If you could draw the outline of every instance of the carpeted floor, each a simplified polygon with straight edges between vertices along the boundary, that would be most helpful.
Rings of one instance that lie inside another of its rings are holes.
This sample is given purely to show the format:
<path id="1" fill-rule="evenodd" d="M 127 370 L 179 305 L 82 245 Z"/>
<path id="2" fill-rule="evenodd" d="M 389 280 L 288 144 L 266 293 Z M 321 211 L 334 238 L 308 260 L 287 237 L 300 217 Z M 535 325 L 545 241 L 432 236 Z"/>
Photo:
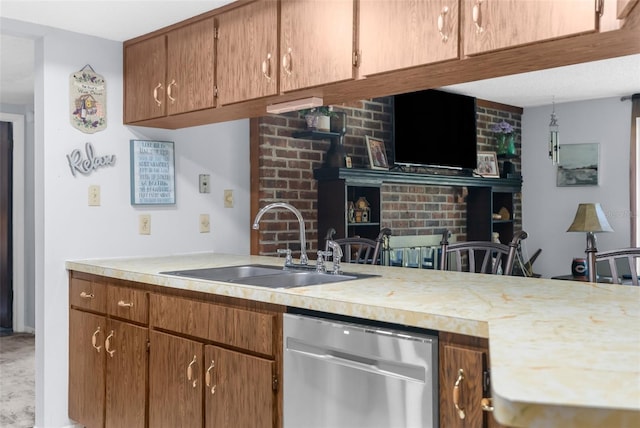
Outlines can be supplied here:
<path id="1" fill-rule="evenodd" d="M 10 335 L 0 336 L 0 428 L 29 428 L 34 426 L 35 420 L 35 335 L 26 333 L 15 333 Z"/>

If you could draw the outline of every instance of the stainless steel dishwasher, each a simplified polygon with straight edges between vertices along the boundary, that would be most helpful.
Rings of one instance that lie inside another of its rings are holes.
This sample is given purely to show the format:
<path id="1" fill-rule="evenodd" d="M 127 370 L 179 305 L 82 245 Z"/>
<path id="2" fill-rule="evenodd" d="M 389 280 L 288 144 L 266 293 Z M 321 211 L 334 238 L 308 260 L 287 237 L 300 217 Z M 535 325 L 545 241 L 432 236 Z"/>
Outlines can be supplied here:
<path id="1" fill-rule="evenodd" d="M 288 313 L 284 315 L 284 428 L 363 428 L 438 427 L 438 347 L 437 336 L 383 325 L 366 325 L 355 322 Z"/>

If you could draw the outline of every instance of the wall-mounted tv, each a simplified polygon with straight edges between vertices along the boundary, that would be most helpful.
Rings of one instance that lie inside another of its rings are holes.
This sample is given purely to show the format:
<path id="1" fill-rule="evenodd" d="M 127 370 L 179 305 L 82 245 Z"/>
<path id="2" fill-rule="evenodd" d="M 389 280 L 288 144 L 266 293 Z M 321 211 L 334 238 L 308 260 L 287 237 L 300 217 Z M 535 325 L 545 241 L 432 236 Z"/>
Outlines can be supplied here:
<path id="1" fill-rule="evenodd" d="M 477 167 L 476 128 L 476 98 L 437 90 L 424 90 L 394 96 L 394 149 L 393 158 L 394 166 L 421 166 L 451 168 L 470 172 Z"/>

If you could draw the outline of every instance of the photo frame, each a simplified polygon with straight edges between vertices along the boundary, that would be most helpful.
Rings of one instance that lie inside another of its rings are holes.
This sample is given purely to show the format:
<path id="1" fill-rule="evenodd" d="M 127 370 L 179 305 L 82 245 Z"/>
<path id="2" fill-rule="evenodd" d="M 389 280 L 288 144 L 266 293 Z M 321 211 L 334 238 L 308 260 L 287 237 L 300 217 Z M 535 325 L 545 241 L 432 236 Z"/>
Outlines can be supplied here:
<path id="1" fill-rule="evenodd" d="M 385 144 L 382 140 L 378 139 L 368 136 L 366 136 L 366 141 L 369 159 L 370 161 L 370 168 L 375 169 L 388 170 L 389 166 L 386 154 Z"/>
<path id="2" fill-rule="evenodd" d="M 560 161 L 557 170 L 557 187 L 597 186 L 599 183 L 598 177 L 599 163 L 599 143 L 581 143 L 579 144 L 564 144 L 560 146 Z"/>
<path id="3" fill-rule="evenodd" d="M 474 172 L 482 177 L 493 178 L 499 178 L 500 176 L 496 152 L 492 151 L 485 152 L 477 152 L 477 167 Z"/>
<path id="4" fill-rule="evenodd" d="M 175 172 L 174 143 L 166 141 L 140 140 L 130 140 L 131 201 L 132 205 L 165 205 L 175 204 Z"/>

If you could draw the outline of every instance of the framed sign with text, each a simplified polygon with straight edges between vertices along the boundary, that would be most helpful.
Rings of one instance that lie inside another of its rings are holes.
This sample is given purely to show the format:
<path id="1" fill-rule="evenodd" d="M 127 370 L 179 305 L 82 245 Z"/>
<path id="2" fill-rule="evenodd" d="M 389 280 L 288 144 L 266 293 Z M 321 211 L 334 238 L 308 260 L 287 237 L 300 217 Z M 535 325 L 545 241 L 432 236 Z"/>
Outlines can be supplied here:
<path id="1" fill-rule="evenodd" d="M 175 204 L 175 178 L 174 143 L 165 141 L 130 140 L 131 189 L 131 205 L 146 205 Z"/>

